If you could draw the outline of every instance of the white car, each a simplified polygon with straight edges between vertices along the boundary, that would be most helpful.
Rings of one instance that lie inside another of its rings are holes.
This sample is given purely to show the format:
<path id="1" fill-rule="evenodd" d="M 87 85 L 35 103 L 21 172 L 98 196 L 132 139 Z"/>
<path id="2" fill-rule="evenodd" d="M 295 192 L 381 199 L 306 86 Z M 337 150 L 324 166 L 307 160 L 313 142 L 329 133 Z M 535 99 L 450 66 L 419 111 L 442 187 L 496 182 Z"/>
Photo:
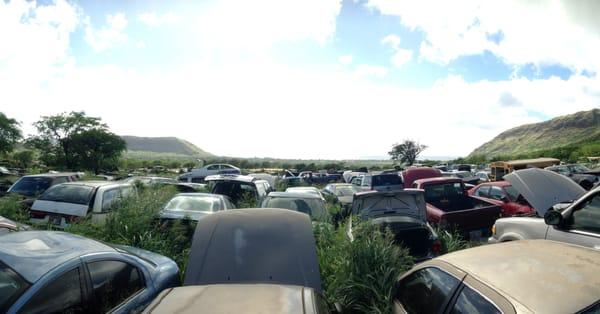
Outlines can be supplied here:
<path id="1" fill-rule="evenodd" d="M 59 228 L 65 228 L 74 220 L 90 217 L 92 223 L 103 223 L 108 214 L 112 209 L 112 205 L 117 201 L 136 194 L 135 188 L 132 184 L 104 181 L 83 181 L 58 184 L 45 191 L 33 204 L 30 211 L 30 221 L 35 224 L 46 224 L 50 223 Z"/>
<path id="2" fill-rule="evenodd" d="M 310 187 L 306 186 L 307 187 L 288 187 L 285 191 L 285 192 L 294 193 L 307 193 L 319 196 L 321 199 L 325 200 L 325 199 L 322 193 L 318 188 L 314 187 Z"/>

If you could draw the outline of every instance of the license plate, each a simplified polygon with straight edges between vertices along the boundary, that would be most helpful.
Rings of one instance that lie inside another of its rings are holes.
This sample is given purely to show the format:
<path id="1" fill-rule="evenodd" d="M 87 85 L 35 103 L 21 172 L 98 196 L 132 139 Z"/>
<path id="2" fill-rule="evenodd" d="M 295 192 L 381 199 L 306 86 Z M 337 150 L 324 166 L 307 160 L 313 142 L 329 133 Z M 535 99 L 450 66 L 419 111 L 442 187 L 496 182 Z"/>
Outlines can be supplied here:
<path id="1" fill-rule="evenodd" d="M 482 235 L 482 231 L 480 230 L 476 230 L 474 231 L 470 231 L 469 233 L 469 237 L 471 241 L 479 241 L 481 239 Z"/>

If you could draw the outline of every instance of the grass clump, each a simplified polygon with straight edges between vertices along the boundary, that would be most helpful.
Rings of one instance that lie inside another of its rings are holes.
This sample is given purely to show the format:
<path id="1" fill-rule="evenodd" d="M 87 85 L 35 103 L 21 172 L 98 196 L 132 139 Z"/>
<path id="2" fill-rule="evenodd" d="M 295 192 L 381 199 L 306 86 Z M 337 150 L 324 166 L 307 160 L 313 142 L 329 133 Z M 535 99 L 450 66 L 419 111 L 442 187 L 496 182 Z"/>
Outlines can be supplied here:
<path id="1" fill-rule="evenodd" d="M 345 313 L 388 313 L 392 311 L 393 298 L 398 277 L 413 266 L 413 259 L 409 254 L 408 250 L 393 244 L 393 235 L 389 232 L 383 232 L 375 225 L 368 223 L 357 223 L 353 229 L 354 240 L 350 241 L 346 233 L 347 227 L 343 224 L 337 229 L 328 224 L 321 224 L 315 225 L 315 235 L 325 296 L 331 304 L 339 303 Z"/>

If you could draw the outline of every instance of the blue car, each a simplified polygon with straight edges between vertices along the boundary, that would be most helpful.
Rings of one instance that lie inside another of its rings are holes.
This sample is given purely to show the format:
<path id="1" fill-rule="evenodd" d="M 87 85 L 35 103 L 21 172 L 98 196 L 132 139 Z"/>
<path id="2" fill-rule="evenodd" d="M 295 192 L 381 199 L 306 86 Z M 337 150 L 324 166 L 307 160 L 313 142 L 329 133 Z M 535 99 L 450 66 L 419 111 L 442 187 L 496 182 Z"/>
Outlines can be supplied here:
<path id="1" fill-rule="evenodd" d="M 0 236 L 0 313 L 121 313 L 140 312 L 164 289 L 180 285 L 179 270 L 175 262 L 166 257 L 140 249 L 126 246 L 109 245 L 69 233 L 48 231 L 23 231 Z"/>

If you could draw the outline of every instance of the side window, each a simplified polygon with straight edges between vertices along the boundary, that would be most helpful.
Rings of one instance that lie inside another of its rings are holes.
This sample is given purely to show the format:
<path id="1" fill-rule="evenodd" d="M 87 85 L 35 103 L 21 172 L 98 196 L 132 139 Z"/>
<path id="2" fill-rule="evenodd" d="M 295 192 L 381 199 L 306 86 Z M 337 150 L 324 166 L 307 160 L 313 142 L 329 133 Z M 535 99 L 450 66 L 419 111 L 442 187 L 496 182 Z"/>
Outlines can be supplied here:
<path id="1" fill-rule="evenodd" d="M 144 288 L 144 284 L 139 270 L 135 267 L 127 263 L 119 261 L 98 261 L 96 262 L 91 262 L 87 264 L 92 283 L 93 293 L 96 303 L 94 307 L 103 313 L 108 312 L 118 306 L 124 301 Z"/>
<path id="2" fill-rule="evenodd" d="M 230 166 L 228 165 L 221 165 L 221 170 L 229 170 L 234 169 Z"/>
<path id="3" fill-rule="evenodd" d="M 467 286 L 464 286 L 457 299 L 450 313 L 453 314 L 466 314 L 471 313 L 494 314 L 499 314 L 501 313 L 495 306 L 482 296 L 478 293 Z"/>
<path id="4" fill-rule="evenodd" d="M 60 276 L 37 292 L 20 311 L 20 313 L 85 313 L 84 306 L 82 300 L 82 294 L 79 268 L 75 268 Z"/>
<path id="5" fill-rule="evenodd" d="M 480 186 L 482 187 L 478 188 L 474 194 L 477 196 L 489 198 L 489 194 L 490 186 Z"/>
<path id="6" fill-rule="evenodd" d="M 197 177 L 192 177 L 191 180 L 192 183 L 202 183 L 204 182 L 203 178 Z"/>
<path id="7" fill-rule="evenodd" d="M 134 188 L 130 186 L 125 186 L 120 188 L 121 190 L 121 197 L 126 198 L 134 195 Z"/>
<path id="8" fill-rule="evenodd" d="M 598 193 L 586 202 L 582 204 L 580 208 L 574 211 L 568 222 L 569 227 L 573 229 L 582 230 L 596 233 L 600 233 L 600 193 Z"/>
<path id="9" fill-rule="evenodd" d="M 492 186 L 489 192 L 490 198 L 498 200 L 501 200 L 505 195 L 504 190 L 503 192 L 502 188 L 496 186 Z"/>
<path id="10" fill-rule="evenodd" d="M 368 176 L 364 176 L 366 177 L 363 177 L 362 184 L 360 185 L 365 186 L 370 186 L 372 181 L 372 177 Z"/>
<path id="11" fill-rule="evenodd" d="M 436 268 L 424 268 L 413 273 L 402 280 L 398 285 L 398 293 L 395 299 L 401 304 L 407 313 L 437 313 L 443 311 L 446 304 L 453 293 L 460 283 L 459 280 L 447 273 Z"/>
<path id="12" fill-rule="evenodd" d="M 212 166 L 208 166 L 207 169 L 208 170 L 212 171 L 217 170 L 221 169 L 220 168 L 219 165 L 210 165 Z"/>
<path id="13" fill-rule="evenodd" d="M 262 183 L 258 182 L 260 183 L 256 183 L 256 187 L 258 195 L 261 197 L 266 195 L 266 192 L 265 187 Z"/>
<path id="14" fill-rule="evenodd" d="M 102 211 L 107 211 L 111 210 L 111 206 L 120 196 L 120 192 L 118 188 L 114 188 L 106 191 L 103 193 L 102 204 Z"/>

